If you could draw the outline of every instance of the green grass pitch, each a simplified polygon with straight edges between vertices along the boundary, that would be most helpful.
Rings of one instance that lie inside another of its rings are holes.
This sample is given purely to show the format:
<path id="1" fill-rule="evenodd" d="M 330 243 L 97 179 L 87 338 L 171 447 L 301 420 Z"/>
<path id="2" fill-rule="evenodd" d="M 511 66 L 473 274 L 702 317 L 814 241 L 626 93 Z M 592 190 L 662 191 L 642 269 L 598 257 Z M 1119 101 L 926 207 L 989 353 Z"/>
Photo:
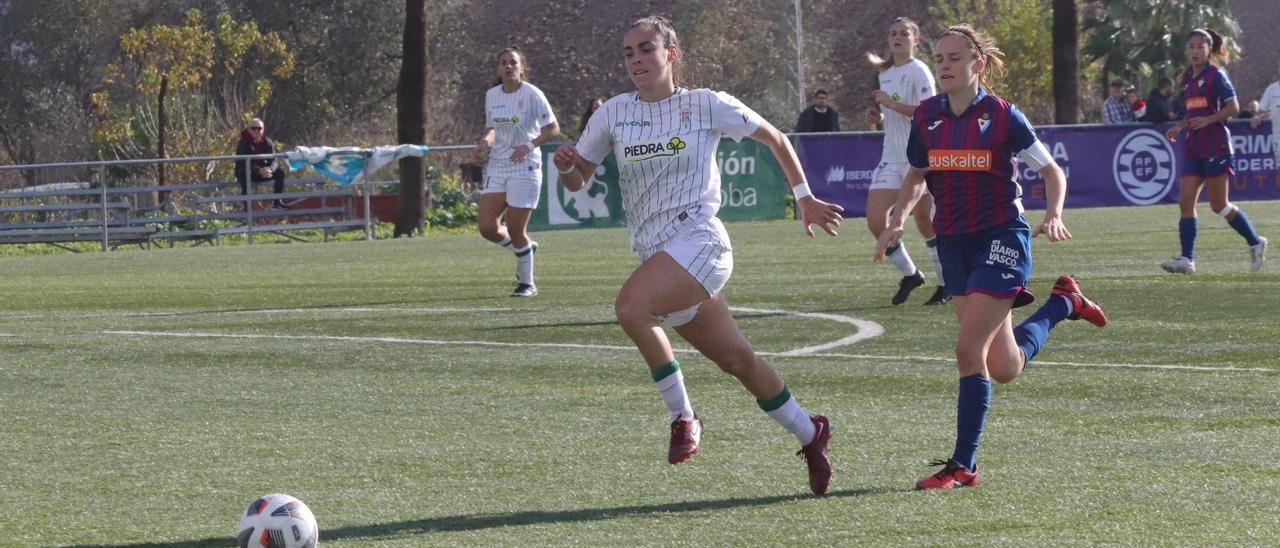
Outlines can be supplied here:
<path id="1" fill-rule="evenodd" d="M 952 308 L 922 307 L 929 285 L 898 308 L 887 304 L 899 278 L 895 268 L 870 262 L 874 244 L 861 219 L 848 220 L 839 238 L 805 239 L 795 221 L 729 224 L 737 268 L 725 294 L 742 328 L 759 351 L 778 354 L 851 336 L 858 327 L 808 312 L 877 322 L 885 334 L 813 355 L 768 356 L 805 407 L 832 418 L 835 476 L 829 497 L 811 497 L 795 440 L 767 417 L 735 380 L 698 355 L 681 354 L 690 395 L 706 426 L 701 453 L 676 468 L 664 463 L 669 419 L 638 355 L 614 321 L 611 303 L 634 262 L 621 229 L 537 233 L 539 297 L 512 300 L 513 258 L 474 234 L 391 241 L 246 246 L 0 258 L 0 546 L 231 546 L 239 514 L 257 495 L 283 491 L 305 500 L 318 517 L 324 546 L 513 545 L 1265 545 L 1280 535 L 1280 248 L 1265 271 L 1250 275 L 1243 241 L 1204 206 L 1196 276 L 1165 275 L 1156 264 L 1178 250 L 1174 206 L 1066 211 L 1071 242 L 1036 240 L 1033 291 L 1043 298 L 1057 274 L 1072 273 L 1111 316 L 1107 329 L 1065 321 L 1027 372 L 1012 384 L 997 386 L 979 457 L 985 480 L 979 488 L 945 493 L 912 491 L 928 460 L 949 456 L 954 437 L 956 381 Z M 1243 203 L 1261 232 L 1280 244 L 1280 202 Z M 932 280 L 921 238 L 909 229 L 906 245 Z"/>

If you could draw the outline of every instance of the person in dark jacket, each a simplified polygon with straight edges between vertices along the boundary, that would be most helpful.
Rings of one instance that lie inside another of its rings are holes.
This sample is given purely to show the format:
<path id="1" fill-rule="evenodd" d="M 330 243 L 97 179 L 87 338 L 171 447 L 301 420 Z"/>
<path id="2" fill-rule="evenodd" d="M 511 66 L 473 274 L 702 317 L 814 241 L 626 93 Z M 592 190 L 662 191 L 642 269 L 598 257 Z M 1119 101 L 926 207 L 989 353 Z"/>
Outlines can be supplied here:
<path id="1" fill-rule="evenodd" d="M 1146 122 L 1157 123 L 1167 122 L 1179 118 L 1174 114 L 1173 81 L 1167 77 L 1162 77 L 1159 81 L 1157 87 L 1150 92 L 1146 101 L 1147 111 L 1141 119 Z"/>
<path id="2" fill-rule="evenodd" d="M 796 133 L 835 132 L 840 131 L 839 113 L 827 104 L 828 94 L 825 90 L 818 89 L 813 95 L 814 103 L 800 114 L 795 130 Z"/>
<path id="3" fill-rule="evenodd" d="M 248 194 L 248 181 L 255 183 L 273 180 L 273 193 L 279 194 L 284 192 L 285 173 L 275 158 L 237 161 L 235 172 L 237 181 L 240 185 L 243 194 Z M 246 129 L 241 132 L 241 137 L 236 148 L 236 155 L 275 154 L 277 151 L 272 141 L 265 136 L 265 126 L 262 119 L 254 117 Z M 278 198 L 273 203 L 274 209 L 288 209 Z"/>

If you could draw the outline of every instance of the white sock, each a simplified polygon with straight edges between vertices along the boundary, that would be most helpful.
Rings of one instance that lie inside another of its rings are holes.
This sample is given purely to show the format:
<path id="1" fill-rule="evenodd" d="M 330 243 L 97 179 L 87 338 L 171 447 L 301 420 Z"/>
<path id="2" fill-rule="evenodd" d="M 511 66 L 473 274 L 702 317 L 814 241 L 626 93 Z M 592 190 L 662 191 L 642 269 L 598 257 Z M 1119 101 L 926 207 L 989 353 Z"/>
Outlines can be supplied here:
<path id="1" fill-rule="evenodd" d="M 531 243 L 522 248 L 518 249 L 513 249 L 517 259 L 517 268 L 516 275 L 518 283 L 525 284 L 534 285 L 533 268 L 534 270 L 534 261 L 533 244 Z"/>
<path id="2" fill-rule="evenodd" d="M 510 249 L 511 245 L 511 239 L 509 235 L 506 235 L 500 242 L 496 242 L 497 245 Z"/>
<path id="3" fill-rule="evenodd" d="M 657 388 L 673 420 L 690 420 L 695 416 L 685 388 L 682 372 L 678 370 L 655 382 Z"/>
<path id="4" fill-rule="evenodd" d="M 942 266 L 936 246 L 936 238 L 931 239 L 926 242 L 929 254 L 937 280 L 937 285 L 941 286 L 944 285 L 943 270 Z"/>
<path id="5" fill-rule="evenodd" d="M 893 253 L 889 256 L 891 260 L 900 270 L 904 276 L 910 276 L 916 273 L 917 270 L 905 247 L 904 243 L 900 242 Z"/>
<path id="6" fill-rule="evenodd" d="M 808 445 L 816 435 L 816 429 L 809 415 L 798 403 L 795 397 L 791 396 L 783 405 L 771 411 L 767 411 L 768 415 L 797 437 L 802 445 Z"/>

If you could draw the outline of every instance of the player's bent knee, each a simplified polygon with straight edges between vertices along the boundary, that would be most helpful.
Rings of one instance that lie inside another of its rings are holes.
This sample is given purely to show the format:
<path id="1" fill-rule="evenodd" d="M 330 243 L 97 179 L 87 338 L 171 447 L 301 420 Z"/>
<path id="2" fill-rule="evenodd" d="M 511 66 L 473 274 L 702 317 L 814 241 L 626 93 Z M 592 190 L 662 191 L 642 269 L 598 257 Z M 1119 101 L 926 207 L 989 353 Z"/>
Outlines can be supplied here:
<path id="1" fill-rule="evenodd" d="M 1011 382 L 1017 378 L 1019 373 L 1016 371 L 1003 371 L 991 370 L 989 373 L 991 379 L 1000 384 L 1006 384 Z"/>

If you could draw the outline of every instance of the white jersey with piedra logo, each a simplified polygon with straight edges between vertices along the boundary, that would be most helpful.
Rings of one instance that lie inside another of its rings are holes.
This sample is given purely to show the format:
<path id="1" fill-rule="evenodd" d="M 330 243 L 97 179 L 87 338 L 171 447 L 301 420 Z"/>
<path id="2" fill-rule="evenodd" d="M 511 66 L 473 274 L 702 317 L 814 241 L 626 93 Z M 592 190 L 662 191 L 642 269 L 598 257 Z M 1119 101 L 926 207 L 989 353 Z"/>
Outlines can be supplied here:
<path id="1" fill-rule="evenodd" d="M 935 82 L 928 66 L 918 59 L 913 58 L 907 63 L 889 68 L 879 74 L 879 89 L 889 94 L 894 101 L 910 105 L 917 105 L 924 100 L 935 95 Z M 907 163 L 906 146 L 911 127 L 910 116 L 905 116 L 882 105 L 880 107 L 885 117 L 884 123 L 885 131 L 881 161 L 891 163 Z"/>
<path id="2" fill-rule="evenodd" d="M 632 250 L 640 252 L 660 246 L 674 235 L 682 224 L 691 218 L 707 219 L 715 215 L 720 205 L 720 175 L 716 161 L 716 152 L 722 134 L 738 141 L 752 134 L 765 120 L 729 94 L 705 89 L 688 90 L 678 87 L 672 96 L 657 102 L 643 102 L 635 92 L 615 96 L 603 104 L 590 119 L 577 147 L 581 157 L 598 165 L 610 151 L 614 153 L 620 172 L 619 181 Z"/>
<path id="3" fill-rule="evenodd" d="M 540 134 L 542 128 L 555 122 L 556 118 L 543 92 L 531 84 L 523 82 L 514 92 L 506 93 L 500 84 L 488 90 L 485 97 L 486 127 L 495 129 L 495 138 L 489 153 L 487 166 L 488 176 L 506 176 L 524 174 L 541 175 L 542 155 L 532 147 L 532 140 Z M 530 153 L 524 161 L 517 163 L 511 162 L 512 148 L 521 145 L 531 146 Z"/>

